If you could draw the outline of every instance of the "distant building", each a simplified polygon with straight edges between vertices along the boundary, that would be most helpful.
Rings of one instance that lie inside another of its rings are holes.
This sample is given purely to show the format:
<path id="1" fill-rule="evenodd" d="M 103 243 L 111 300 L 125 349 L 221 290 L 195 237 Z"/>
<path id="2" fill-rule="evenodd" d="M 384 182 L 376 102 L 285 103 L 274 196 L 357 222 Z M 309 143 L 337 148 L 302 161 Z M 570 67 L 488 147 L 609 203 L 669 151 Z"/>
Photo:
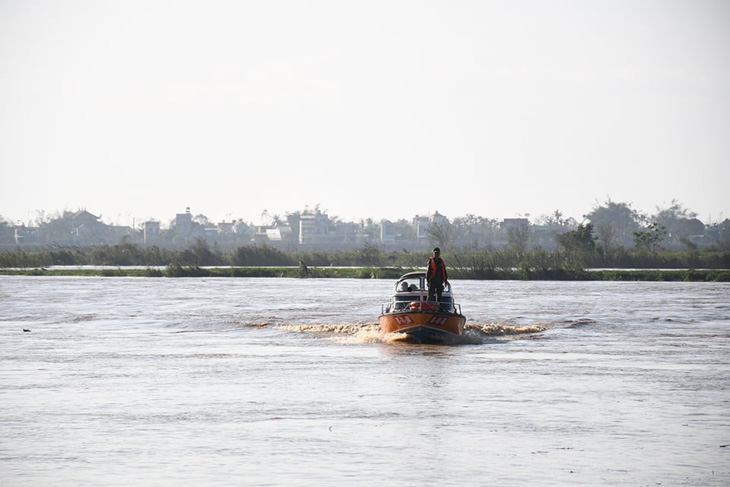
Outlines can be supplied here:
<path id="1" fill-rule="evenodd" d="M 96 216 L 84 209 L 76 212 L 71 215 L 71 219 L 74 226 L 78 226 L 83 225 L 91 226 L 95 225 L 99 223 L 100 216 Z"/>
<path id="2" fill-rule="evenodd" d="M 81 210 L 71 215 L 72 227 L 77 235 L 84 232 L 91 233 L 96 233 L 98 230 L 106 227 L 104 223 L 99 222 L 100 216 L 96 216 L 85 210 Z"/>
<path id="3" fill-rule="evenodd" d="M 424 240 L 429 238 L 430 236 L 429 230 L 432 225 L 441 225 L 448 224 L 449 222 L 448 218 L 436 211 L 433 215 L 426 217 L 416 217 L 416 235 L 418 240 Z"/>
<path id="4" fill-rule="evenodd" d="M 234 223 L 233 228 L 234 233 L 238 235 L 248 236 L 250 235 L 249 226 L 242 220 L 238 220 L 238 221 Z"/>
<path id="5" fill-rule="evenodd" d="M 185 213 L 181 214 L 176 214 L 175 221 L 175 225 L 176 231 L 178 235 L 190 235 L 193 230 L 193 224 L 191 212 L 188 206 Z"/>
<path id="6" fill-rule="evenodd" d="M 292 233 L 291 227 L 287 226 L 278 226 L 274 228 L 266 228 L 266 234 L 269 240 L 273 242 L 293 242 Z"/>
<path id="7" fill-rule="evenodd" d="M 223 221 L 225 222 L 219 222 L 217 225 L 218 233 L 224 235 L 231 234 L 235 233 L 234 230 L 235 221 L 227 222 Z"/>
<path id="8" fill-rule="evenodd" d="M 257 245 L 264 245 L 268 243 L 267 226 L 263 225 L 255 227 L 253 238 L 253 242 Z"/>
<path id="9" fill-rule="evenodd" d="M 395 225 L 390 221 L 385 219 L 380 221 L 380 239 L 381 243 L 386 244 L 394 244 L 396 237 Z"/>
<path id="10" fill-rule="evenodd" d="M 160 222 L 158 221 L 146 221 L 143 226 L 143 240 L 145 244 L 157 241 L 160 237 L 161 233 Z"/>
<path id="11" fill-rule="evenodd" d="M 84 209 L 72 214 L 70 218 L 72 229 L 72 235 L 75 241 L 82 243 L 96 243 L 102 240 L 109 229 L 107 225 L 99 221 L 101 217 L 92 214 Z"/>
<path id="12" fill-rule="evenodd" d="M 529 220 L 526 218 L 505 218 L 502 223 L 501 226 L 505 232 L 511 228 L 520 228 L 525 226 L 529 226 Z"/>
<path id="13" fill-rule="evenodd" d="M 309 245 L 321 243 L 328 232 L 329 223 L 329 217 L 323 213 L 318 212 L 313 214 L 305 214 L 300 216 L 299 243 L 302 245 Z"/>

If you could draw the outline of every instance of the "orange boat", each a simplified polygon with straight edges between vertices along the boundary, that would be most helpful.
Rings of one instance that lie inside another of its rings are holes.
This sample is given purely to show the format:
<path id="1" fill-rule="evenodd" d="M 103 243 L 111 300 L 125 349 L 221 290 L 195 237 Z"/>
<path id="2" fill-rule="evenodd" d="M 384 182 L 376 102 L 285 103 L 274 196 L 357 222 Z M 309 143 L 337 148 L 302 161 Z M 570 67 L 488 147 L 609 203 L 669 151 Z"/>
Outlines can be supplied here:
<path id="1" fill-rule="evenodd" d="M 445 283 L 444 290 L 440 302 L 426 300 L 428 296 L 425 279 L 425 272 L 413 272 L 401 276 L 397 281 L 392 295 L 389 301 L 382 305 L 382 312 L 379 318 L 380 327 L 383 333 L 403 333 L 408 341 L 415 343 L 432 344 L 452 343 L 458 336 L 462 335 L 466 319 L 461 313 L 460 305 L 456 304 L 452 293 L 450 283 Z"/>

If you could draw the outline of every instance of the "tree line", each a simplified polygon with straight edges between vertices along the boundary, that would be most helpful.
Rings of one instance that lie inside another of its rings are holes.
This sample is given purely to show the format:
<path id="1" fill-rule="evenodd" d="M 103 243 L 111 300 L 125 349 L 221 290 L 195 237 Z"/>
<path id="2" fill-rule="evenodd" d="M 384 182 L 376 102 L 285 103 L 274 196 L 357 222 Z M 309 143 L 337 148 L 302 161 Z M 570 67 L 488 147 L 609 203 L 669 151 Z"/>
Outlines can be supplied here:
<path id="1" fill-rule="evenodd" d="M 366 243 L 362 248 L 350 251 L 309 251 L 283 250 L 264 245 L 248 245 L 225 251 L 200 239 L 186 249 L 170 249 L 153 246 L 145 247 L 130 243 L 89 247 L 5 251 L 0 253 L 0 268 L 18 268 L 60 266 L 137 266 L 160 267 L 173 265 L 186 266 L 290 266 L 325 267 L 340 266 L 420 268 L 425 266 L 430 252 L 385 251 L 376 245 Z M 730 250 L 707 249 L 675 250 L 654 249 L 650 246 L 629 248 L 620 247 L 608 250 L 598 244 L 591 223 L 559 236 L 559 250 L 527 249 L 512 247 L 500 249 L 462 248 L 444 249 L 444 255 L 448 265 L 464 277 L 494 276 L 505 270 L 520 269 L 527 273 L 544 274 L 565 272 L 574 273 L 590 268 L 683 269 L 730 269 Z"/>
<path id="2" fill-rule="evenodd" d="M 437 213 L 429 217 L 417 216 L 410 221 L 403 219 L 386 224 L 369 219 L 358 222 L 344 222 L 335 217 L 330 218 L 316 207 L 314 211 L 287 213 L 285 218 L 268 214 L 269 224 L 257 228 L 243 222 L 222 222 L 223 227 L 216 227 L 203 215 L 193 216 L 188 229 L 178 228 L 174 223 L 149 238 L 138 228 L 110 226 L 102 223 L 77 221 L 74 213 L 69 212 L 53 217 L 41 214 L 33 226 L 14 226 L 0 217 L 0 250 L 17 245 L 61 245 L 65 246 L 114 244 L 122 242 L 182 248 L 192 245 L 198 237 L 230 249 L 255 242 L 281 248 L 305 247 L 299 241 L 299 224 L 303 215 L 319 215 L 327 222 L 324 229 L 318 228 L 318 232 L 334 237 L 324 242 L 308 243 L 307 248 L 317 247 L 344 250 L 355 250 L 365 242 L 380 242 L 391 249 L 425 250 L 429 244 L 446 248 L 479 247 L 488 249 L 508 247 L 521 250 L 555 249 L 560 234 L 576 229 L 580 223 L 558 211 L 532 219 L 516 218 L 500 220 L 471 215 L 449 219 Z M 652 251 L 661 249 L 730 248 L 730 219 L 721 220 L 705 224 L 691 211 L 675 200 L 651 215 L 634 210 L 629 203 L 614 202 L 609 197 L 605 203 L 597 203 L 589 213 L 583 216 L 583 224 L 591 224 L 597 245 L 608 255 L 620 247 L 645 247 Z M 289 229 L 279 235 L 280 241 L 263 232 L 260 228 Z"/>

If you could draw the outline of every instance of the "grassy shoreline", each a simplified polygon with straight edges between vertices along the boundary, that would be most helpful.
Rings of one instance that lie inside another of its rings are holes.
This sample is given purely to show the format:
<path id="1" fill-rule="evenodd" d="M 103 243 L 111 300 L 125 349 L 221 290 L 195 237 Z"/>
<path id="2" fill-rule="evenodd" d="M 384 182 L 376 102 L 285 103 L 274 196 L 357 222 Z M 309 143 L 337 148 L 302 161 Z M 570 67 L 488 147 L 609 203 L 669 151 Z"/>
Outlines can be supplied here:
<path id="1" fill-rule="evenodd" d="M 0 275 L 11 276 L 139 277 L 234 277 L 295 278 L 321 278 L 396 279 L 401 275 L 418 269 L 389 267 L 317 267 L 309 268 L 285 267 L 227 267 L 203 268 L 196 266 L 171 265 L 164 268 L 126 268 L 122 266 L 115 268 L 91 269 L 69 268 L 54 268 L 0 269 Z M 576 281 L 649 281 L 694 282 L 730 282 L 730 270 L 712 269 L 697 270 L 693 269 L 661 270 L 652 269 L 610 270 L 605 269 L 592 271 L 581 270 L 545 269 L 530 270 L 526 269 L 489 269 L 481 271 L 452 269 L 449 276 L 455 279 L 490 280 L 553 280 Z"/>

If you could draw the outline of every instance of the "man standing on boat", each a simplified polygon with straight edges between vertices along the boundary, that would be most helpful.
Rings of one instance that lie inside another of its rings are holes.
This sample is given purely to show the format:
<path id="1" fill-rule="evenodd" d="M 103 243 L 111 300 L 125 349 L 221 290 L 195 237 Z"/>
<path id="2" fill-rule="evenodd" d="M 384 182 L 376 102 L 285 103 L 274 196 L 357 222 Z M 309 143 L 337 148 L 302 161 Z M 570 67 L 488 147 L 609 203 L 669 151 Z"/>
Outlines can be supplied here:
<path id="1" fill-rule="evenodd" d="M 429 258 L 427 271 L 426 274 L 426 279 L 428 286 L 428 300 L 433 301 L 435 296 L 436 301 L 440 302 L 444 287 L 444 283 L 448 281 L 446 266 L 444 262 L 440 257 L 440 248 L 436 247 L 433 251 L 433 257 Z"/>

